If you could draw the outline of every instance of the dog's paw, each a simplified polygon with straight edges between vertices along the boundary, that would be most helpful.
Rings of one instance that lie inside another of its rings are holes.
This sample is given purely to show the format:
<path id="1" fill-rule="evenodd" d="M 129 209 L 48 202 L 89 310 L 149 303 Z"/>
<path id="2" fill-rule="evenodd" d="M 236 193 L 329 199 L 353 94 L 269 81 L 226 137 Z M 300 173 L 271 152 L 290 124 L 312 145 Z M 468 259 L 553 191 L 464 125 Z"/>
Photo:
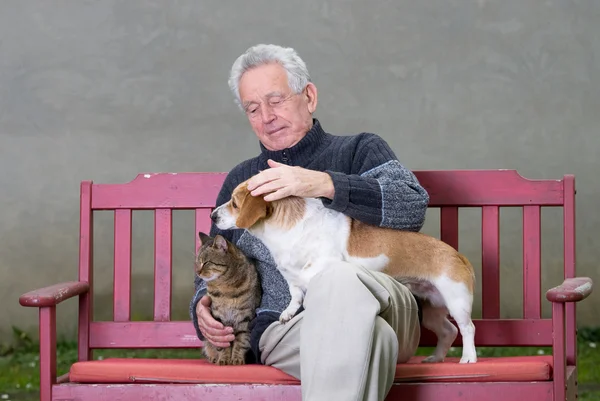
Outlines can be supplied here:
<path id="1" fill-rule="evenodd" d="M 460 360 L 459 363 L 463 364 L 468 363 L 476 363 L 477 361 L 477 356 L 475 355 L 463 355 Z"/>
<path id="2" fill-rule="evenodd" d="M 281 323 L 285 323 L 289 321 L 294 315 L 294 311 L 293 311 L 286 309 L 281 314 L 279 318 L 279 320 Z"/>

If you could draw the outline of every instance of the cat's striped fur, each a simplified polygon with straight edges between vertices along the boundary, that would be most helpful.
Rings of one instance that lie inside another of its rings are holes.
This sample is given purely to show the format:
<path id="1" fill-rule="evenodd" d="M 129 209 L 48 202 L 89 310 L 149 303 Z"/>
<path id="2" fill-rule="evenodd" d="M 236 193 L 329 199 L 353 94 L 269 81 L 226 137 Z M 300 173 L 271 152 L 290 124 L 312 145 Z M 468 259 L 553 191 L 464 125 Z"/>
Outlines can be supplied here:
<path id="1" fill-rule="evenodd" d="M 211 312 L 214 318 L 225 326 L 232 326 L 235 339 L 228 348 L 216 348 L 208 341 L 204 341 L 204 353 L 209 361 L 221 365 L 240 365 L 245 363 L 246 354 L 250 347 L 250 331 L 249 324 L 255 316 L 256 310 L 261 300 L 261 286 L 255 265 L 233 244 L 218 234 L 213 238 L 200 231 L 199 236 L 201 244 L 196 257 L 196 273 L 207 283 L 207 294 L 211 299 Z"/>

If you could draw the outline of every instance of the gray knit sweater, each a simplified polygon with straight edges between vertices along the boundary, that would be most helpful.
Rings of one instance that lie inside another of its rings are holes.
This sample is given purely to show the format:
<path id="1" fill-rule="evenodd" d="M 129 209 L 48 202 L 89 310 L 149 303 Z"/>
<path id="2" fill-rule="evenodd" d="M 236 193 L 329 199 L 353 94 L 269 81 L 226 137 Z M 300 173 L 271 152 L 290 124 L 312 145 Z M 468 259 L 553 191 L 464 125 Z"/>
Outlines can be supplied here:
<path id="1" fill-rule="evenodd" d="M 414 174 L 403 166 L 385 141 L 377 135 L 368 133 L 346 136 L 337 136 L 325 132 L 318 120 L 314 119 L 313 127 L 301 141 L 291 148 L 279 151 L 269 151 L 261 144 L 261 153 L 256 157 L 242 162 L 233 168 L 227 176 L 216 201 L 217 206 L 227 202 L 237 184 L 268 168 L 267 160 L 271 159 L 286 164 L 326 172 L 332 177 L 335 193 L 334 200 L 321 199 L 325 206 L 370 224 L 405 230 L 418 231 L 422 228 L 429 199 L 427 192 L 418 182 Z M 290 301 L 289 287 L 276 267 L 269 252 L 262 242 L 244 230 L 220 230 L 213 224 L 210 235 L 221 234 L 241 249 L 246 255 L 255 260 L 261 278 L 263 293 L 262 301 L 257 311 L 257 317 L 252 323 L 252 355 L 248 356 L 248 363 L 260 363 L 258 344 L 261 335 L 268 325 L 277 320 Z M 206 292 L 205 283 L 196 276 L 195 283 L 195 293 L 190 304 L 190 316 L 200 339 L 204 339 L 199 330 L 195 309 L 198 301 Z"/>

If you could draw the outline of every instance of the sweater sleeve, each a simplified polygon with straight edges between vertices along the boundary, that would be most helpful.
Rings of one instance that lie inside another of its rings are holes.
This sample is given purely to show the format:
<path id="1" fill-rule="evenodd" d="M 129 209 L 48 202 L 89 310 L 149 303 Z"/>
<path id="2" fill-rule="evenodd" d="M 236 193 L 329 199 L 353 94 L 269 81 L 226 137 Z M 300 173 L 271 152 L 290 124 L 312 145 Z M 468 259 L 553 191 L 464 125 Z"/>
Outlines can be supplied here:
<path id="1" fill-rule="evenodd" d="M 198 336 L 200 340 L 204 341 L 205 339 L 200 330 L 196 313 L 196 308 L 199 301 L 206 293 L 206 283 L 199 277 L 195 274 L 194 283 L 194 293 L 190 302 L 189 313 Z M 228 201 L 233 190 L 232 177 L 233 177 L 230 173 L 224 181 L 223 185 L 217 197 L 216 206 L 218 206 Z M 213 237 L 218 234 L 220 234 L 228 240 L 234 242 L 234 230 L 220 230 L 213 222 L 209 235 Z"/>
<path id="2" fill-rule="evenodd" d="M 351 175 L 326 169 L 333 181 L 335 191 L 334 200 L 322 198 L 324 205 L 365 223 L 404 230 L 420 231 L 424 223 L 426 210 L 429 202 L 429 196 L 425 189 L 421 186 L 414 174 L 400 163 L 387 143 L 378 136 L 371 134 L 363 137 L 356 148 Z"/>

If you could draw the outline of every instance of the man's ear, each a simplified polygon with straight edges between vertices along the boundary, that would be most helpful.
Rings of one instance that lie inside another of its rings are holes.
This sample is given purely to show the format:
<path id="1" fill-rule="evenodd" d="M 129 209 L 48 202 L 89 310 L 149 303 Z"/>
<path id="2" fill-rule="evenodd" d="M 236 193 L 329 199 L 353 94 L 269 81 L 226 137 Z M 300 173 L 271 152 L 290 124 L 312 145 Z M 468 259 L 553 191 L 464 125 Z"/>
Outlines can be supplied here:
<path id="1" fill-rule="evenodd" d="M 262 195 L 256 196 L 252 196 L 250 192 L 247 191 L 239 208 L 239 214 L 236 221 L 236 226 L 239 228 L 248 229 L 261 219 L 268 217 L 270 214 L 271 206 L 264 200 Z"/>
<path id="2" fill-rule="evenodd" d="M 309 113 L 313 114 L 316 110 L 318 101 L 318 95 L 316 86 L 313 83 L 309 82 L 305 88 L 305 94 Z"/>

